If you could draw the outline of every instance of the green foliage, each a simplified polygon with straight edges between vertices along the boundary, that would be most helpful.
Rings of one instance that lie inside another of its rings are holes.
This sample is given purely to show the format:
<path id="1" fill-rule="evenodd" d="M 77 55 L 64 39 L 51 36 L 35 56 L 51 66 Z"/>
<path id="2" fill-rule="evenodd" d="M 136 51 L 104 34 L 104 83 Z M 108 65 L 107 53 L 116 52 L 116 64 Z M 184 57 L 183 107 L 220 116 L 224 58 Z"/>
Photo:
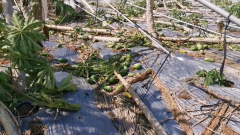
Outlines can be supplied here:
<path id="1" fill-rule="evenodd" d="M 110 48 L 115 48 L 116 50 L 124 48 L 130 48 L 138 46 L 151 46 L 151 41 L 140 33 L 141 32 L 136 32 L 129 34 L 127 34 L 123 32 L 117 35 L 117 37 L 121 38 L 122 39 L 118 42 L 111 43 L 111 42 L 106 46 Z"/>
<path id="2" fill-rule="evenodd" d="M 127 75 L 129 71 L 129 68 L 125 66 L 126 62 L 130 62 L 129 63 L 133 60 L 132 59 L 131 55 L 116 55 L 106 60 L 102 59 L 99 58 L 93 55 L 90 58 L 83 63 L 79 63 L 78 65 L 64 66 L 63 69 L 64 70 L 68 72 L 71 72 L 73 75 L 82 77 L 87 78 L 88 83 L 93 84 L 97 83 L 95 81 L 101 80 L 105 80 L 107 83 L 112 84 L 113 84 L 119 81 L 114 77 L 114 71 L 116 71 L 120 73 L 123 73 L 123 71 L 125 75 Z"/>
<path id="3" fill-rule="evenodd" d="M 211 0 L 211 2 L 212 2 L 216 5 L 221 6 L 219 7 L 225 8 L 233 3 L 232 2 L 231 0 Z"/>
<path id="4" fill-rule="evenodd" d="M 11 74 L 8 72 L 0 72 L 0 100 L 4 102 L 5 101 L 9 103 L 9 94 L 11 89 L 15 91 L 14 95 L 12 95 L 14 98 L 14 103 L 9 104 L 15 104 L 19 101 L 23 101 L 30 100 L 39 105 L 48 107 L 53 108 L 62 108 L 72 110 L 80 110 L 80 105 L 70 104 L 65 100 L 59 99 L 63 92 L 68 91 L 77 91 L 77 85 L 72 83 L 72 77 L 70 74 L 66 79 L 62 80 L 62 84 L 63 85 L 59 86 L 54 76 L 55 68 L 51 67 L 51 63 L 45 58 L 43 56 L 39 56 L 37 53 L 43 49 L 35 41 L 42 41 L 45 37 L 41 30 L 42 23 L 39 21 L 27 18 L 25 19 L 21 16 L 14 14 L 12 19 L 13 23 L 13 26 L 2 24 L 0 24 L 0 28 L 4 33 L 4 37 L 0 41 L 0 51 L 5 55 L 1 55 L 2 58 L 9 59 L 12 61 L 12 68 L 16 68 L 21 71 L 24 71 L 27 75 L 24 81 L 26 81 L 27 85 L 27 91 L 26 93 L 19 91 L 15 87 L 11 85 Z M 54 98 L 58 96 L 58 99 Z"/>
<path id="5" fill-rule="evenodd" d="M 169 12 L 169 16 L 171 16 L 177 19 L 187 22 L 192 23 L 196 25 L 199 23 L 201 23 L 203 25 L 207 25 L 207 22 L 205 21 L 200 20 L 203 19 L 203 15 L 199 13 L 193 13 L 189 15 L 188 15 L 184 12 L 177 9 L 174 9 L 170 14 Z"/>
<path id="6" fill-rule="evenodd" d="M 187 21 L 187 17 L 185 16 L 187 16 L 185 12 L 175 9 L 173 9 L 173 10 L 169 15 L 175 18 L 183 21 Z"/>
<path id="7" fill-rule="evenodd" d="M 225 9 L 229 12 L 232 13 L 234 14 L 232 15 L 234 15 L 239 18 L 240 18 L 240 3 L 237 3 Z"/>
<path id="8" fill-rule="evenodd" d="M 126 4 L 127 2 L 127 0 L 122 0 L 118 6 L 117 8 L 118 8 L 120 12 L 123 12 L 121 13 L 126 14 L 131 17 L 138 17 L 142 16 L 145 12 L 144 10 L 131 6 L 130 6 Z M 146 0 L 144 0 L 136 2 L 136 5 L 141 7 L 146 8 Z"/>
<path id="9" fill-rule="evenodd" d="M 72 81 L 73 77 L 72 79 L 72 75 L 69 75 L 69 76 L 61 81 L 61 85 L 62 84 L 60 88 L 59 86 L 59 91 L 76 91 L 78 87 L 77 84 L 73 84 Z"/>
<path id="10" fill-rule="evenodd" d="M 34 19 L 30 19 L 29 17 L 25 19 L 23 17 L 15 15 L 14 13 L 12 20 L 13 26 L 7 25 L 8 31 L 7 39 L 13 44 L 12 48 L 13 50 L 25 55 L 31 57 L 35 57 L 37 53 L 37 52 L 41 50 L 41 47 L 35 42 L 44 40 L 45 37 L 40 30 L 42 28 L 40 27 L 42 23 L 39 21 L 34 21 Z M 25 39 L 30 39 L 28 40 L 23 40 Z"/>
<path id="11" fill-rule="evenodd" d="M 223 86 L 225 84 L 226 80 L 226 78 L 224 74 L 221 76 L 220 77 L 220 72 L 219 72 L 215 69 L 212 70 L 208 72 L 205 70 L 201 70 L 196 73 L 199 77 L 205 77 L 205 84 L 208 86 L 217 84 L 221 86 Z"/>

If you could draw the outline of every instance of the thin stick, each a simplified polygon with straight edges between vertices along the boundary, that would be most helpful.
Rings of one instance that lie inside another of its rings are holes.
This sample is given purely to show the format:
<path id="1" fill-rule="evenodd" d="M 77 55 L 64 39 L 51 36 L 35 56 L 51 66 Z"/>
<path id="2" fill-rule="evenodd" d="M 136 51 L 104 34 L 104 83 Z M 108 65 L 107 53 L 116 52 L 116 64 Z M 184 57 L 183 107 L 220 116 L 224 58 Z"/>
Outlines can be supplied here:
<path id="1" fill-rule="evenodd" d="M 58 107 L 56 110 L 56 114 L 53 120 L 54 121 L 55 121 L 58 115 L 59 111 Z"/>
<path id="2" fill-rule="evenodd" d="M 206 116 L 206 117 L 202 119 L 193 125 L 192 124 L 192 128 L 196 126 L 204 121 L 210 117 L 211 116 Z"/>

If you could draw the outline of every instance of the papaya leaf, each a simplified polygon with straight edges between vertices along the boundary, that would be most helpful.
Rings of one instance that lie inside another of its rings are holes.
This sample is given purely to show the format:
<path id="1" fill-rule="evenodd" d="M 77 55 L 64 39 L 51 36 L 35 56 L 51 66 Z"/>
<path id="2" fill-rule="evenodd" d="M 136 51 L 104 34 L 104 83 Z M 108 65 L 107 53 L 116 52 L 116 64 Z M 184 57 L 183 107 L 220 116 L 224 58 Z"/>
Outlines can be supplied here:
<path id="1" fill-rule="evenodd" d="M 75 85 L 72 81 L 72 75 L 71 74 L 66 78 L 61 81 L 61 85 L 62 84 L 59 88 L 59 91 L 77 91 L 78 87 L 76 83 Z"/>
<path id="2" fill-rule="evenodd" d="M 205 70 L 201 70 L 196 73 L 198 76 L 199 77 L 206 77 L 207 75 L 207 71 Z"/>
<path id="3" fill-rule="evenodd" d="M 41 95 L 42 97 L 48 104 L 53 105 L 53 101 L 52 98 L 45 94 L 41 92 Z"/>

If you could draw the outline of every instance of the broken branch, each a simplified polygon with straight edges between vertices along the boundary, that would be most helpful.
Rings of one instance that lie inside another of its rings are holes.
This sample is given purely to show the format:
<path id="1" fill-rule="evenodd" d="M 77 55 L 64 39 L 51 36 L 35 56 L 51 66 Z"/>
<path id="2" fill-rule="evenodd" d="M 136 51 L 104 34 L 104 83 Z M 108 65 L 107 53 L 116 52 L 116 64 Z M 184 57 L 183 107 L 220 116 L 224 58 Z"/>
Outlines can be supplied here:
<path id="1" fill-rule="evenodd" d="M 128 90 L 136 103 L 143 112 L 148 120 L 152 126 L 155 132 L 159 135 L 167 135 L 166 131 L 165 130 L 154 116 L 152 113 L 141 99 L 137 93 L 136 93 L 134 89 L 131 88 L 130 84 L 128 84 L 124 78 L 119 74 L 116 71 L 114 72 L 115 74 L 125 87 L 127 91 Z"/>

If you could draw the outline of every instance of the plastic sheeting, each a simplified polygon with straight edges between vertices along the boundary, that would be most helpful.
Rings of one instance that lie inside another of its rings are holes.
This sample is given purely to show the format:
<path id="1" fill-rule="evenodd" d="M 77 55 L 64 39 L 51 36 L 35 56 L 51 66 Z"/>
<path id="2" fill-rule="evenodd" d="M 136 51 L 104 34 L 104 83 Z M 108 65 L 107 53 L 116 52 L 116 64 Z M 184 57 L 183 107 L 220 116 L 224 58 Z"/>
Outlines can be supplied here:
<path id="1" fill-rule="evenodd" d="M 169 110 L 166 103 L 162 98 L 162 96 L 160 92 L 156 87 L 157 86 L 152 86 L 149 91 L 149 92 L 146 93 L 146 89 L 141 87 L 143 86 L 142 85 L 146 83 L 147 80 L 143 81 L 145 82 L 139 82 L 132 85 L 132 86 L 136 91 L 142 99 L 145 104 L 153 114 L 158 121 L 160 122 L 166 119 L 171 118 L 173 117 L 172 113 Z M 168 120 L 168 121 L 161 123 L 164 128 L 168 134 L 173 135 L 179 135 L 183 134 L 183 133 L 177 122 L 174 120 Z M 98 42 L 91 45 L 96 48 L 95 49 L 99 50 L 100 54 L 103 58 L 108 58 L 112 56 L 118 54 L 113 52 L 111 48 L 106 49 L 103 42 Z M 134 53 L 139 53 L 141 52 L 145 54 L 145 53 L 152 54 L 153 50 L 149 48 L 145 47 L 144 48 L 134 47 L 136 48 L 131 48 L 131 53 L 136 54 Z M 135 73 L 140 72 L 144 72 L 147 68 L 146 66 L 145 68 L 139 71 L 135 71 Z M 135 59 L 136 62 L 139 60 Z M 132 65 L 134 64 L 133 62 Z M 144 96 L 144 100 L 143 98 Z"/>
<path id="2" fill-rule="evenodd" d="M 78 92 L 69 93 L 65 94 L 63 98 L 69 102 L 72 103 L 78 104 L 82 106 L 81 110 L 77 112 L 72 112 L 61 110 L 60 111 L 55 121 L 53 121 L 56 114 L 56 110 L 50 109 L 41 108 L 39 112 L 30 117 L 22 119 L 22 130 L 25 131 L 28 129 L 29 122 L 35 118 L 39 118 L 44 124 L 48 124 L 49 126 L 47 131 L 47 135 L 81 135 L 79 134 L 88 135 L 119 135 L 119 133 L 105 113 L 101 112 L 96 106 L 94 96 L 93 98 L 94 91 L 93 87 L 87 83 L 85 79 L 77 77 L 73 77 L 73 82 L 78 85 Z M 58 58 L 64 58 L 68 59 L 72 61 L 77 61 L 77 55 L 71 50 L 65 47 L 63 48 L 52 49 L 58 44 L 55 42 L 46 42 L 43 44 L 47 47 L 52 48 L 51 54 Z M 65 72 L 55 72 L 55 76 L 58 82 L 60 83 L 62 79 L 66 78 L 69 74 Z"/>
<path id="3" fill-rule="evenodd" d="M 195 119 L 188 120 L 193 125 L 206 116 L 207 115 L 200 115 L 203 112 L 198 111 L 202 105 L 212 105 L 218 103 L 219 99 L 212 98 L 203 88 L 199 88 L 195 86 L 185 83 L 183 80 L 187 78 L 191 78 L 195 76 L 197 71 L 204 69 L 208 71 L 215 68 L 219 69 L 220 65 L 221 64 L 205 62 L 203 59 L 196 59 L 188 56 L 184 54 L 175 54 L 179 57 L 184 58 L 184 61 L 177 59 L 168 59 L 158 75 L 163 82 L 168 88 L 170 93 L 176 93 L 176 98 L 180 91 L 182 90 L 186 90 L 190 93 L 192 98 L 188 100 L 180 98 L 177 98 L 176 99 L 181 107 L 187 110 L 195 110 L 189 114 L 193 115 L 199 115 Z M 148 107 L 153 113 L 156 118 L 160 121 L 167 118 L 172 117 L 172 113 L 167 113 L 169 109 L 168 108 L 164 100 L 162 100 L 160 91 L 153 85 L 147 94 L 146 89 L 141 88 L 144 82 L 139 82 L 133 85 L 133 87 L 142 98 L 146 93 L 145 99 L 142 99 Z M 161 52 L 152 50 L 147 48 L 131 48 L 131 53 L 140 53 L 142 56 L 135 58 L 136 63 L 137 62 L 145 58 L 149 58 L 143 62 L 147 64 L 142 66 L 146 69 L 150 66 L 153 70 L 157 71 L 161 63 L 165 60 L 166 55 Z M 226 96 L 240 98 L 236 96 L 238 96 L 240 91 L 239 87 L 240 85 L 239 77 L 236 75 L 237 71 L 227 66 L 226 66 L 224 71 L 227 78 L 235 83 L 235 88 L 224 88 L 223 86 L 221 90 L 219 86 L 210 86 L 214 91 L 218 93 Z M 178 124 L 175 120 L 171 120 L 166 123 L 162 123 L 163 126 L 169 134 L 181 134 L 181 130 Z M 211 119 L 209 118 L 204 121 L 193 127 L 194 134 L 201 134 L 205 129 Z M 235 131 L 239 133 L 239 123 L 236 121 L 240 121 L 240 117 L 235 115 L 231 118 L 235 120 L 228 123 L 228 126 L 235 130 Z M 103 57 L 113 55 L 111 50 L 101 52 L 102 48 L 95 48 L 99 49 L 100 53 Z"/>
<path id="4" fill-rule="evenodd" d="M 204 62 L 205 61 L 198 59 L 200 60 L 187 59 L 187 57 L 186 56 L 184 61 L 182 61 L 177 59 L 173 60 L 169 59 L 163 67 L 161 71 L 158 75 L 166 86 L 169 88 L 169 92 L 173 93 L 177 92 L 176 93 L 177 96 L 181 90 L 185 90 L 186 89 L 191 95 L 192 99 L 188 100 L 180 98 L 176 98 L 182 108 L 189 110 L 199 110 L 200 108 L 203 104 L 201 103 L 204 103 L 208 105 L 216 104 L 219 100 L 219 99 L 212 98 L 207 94 L 203 88 L 199 88 L 186 83 L 182 80 L 187 78 L 191 78 L 196 75 L 196 72 L 200 70 L 204 69 L 208 71 L 214 68 L 219 68 L 220 64 Z M 227 78 L 231 78 L 231 82 L 232 80 L 236 85 L 237 83 L 236 88 L 226 88 L 222 87 L 221 91 L 218 87 L 214 86 L 210 87 L 216 92 L 222 95 L 232 96 L 232 98 L 236 97 L 240 91 L 239 86 L 239 78 L 232 74 L 229 74 L 227 70 L 234 70 L 232 69 L 228 67 L 229 68 L 225 68 L 225 73 L 227 77 Z M 209 119 L 192 128 L 194 129 L 195 134 L 201 134 L 205 129 L 210 119 Z M 160 55 L 160 56 L 157 61 L 152 67 L 156 72 L 159 67 L 160 66 L 156 63 L 161 63 L 165 57 L 165 55 Z M 189 114 L 193 115 L 198 114 L 200 112 L 196 111 Z M 198 119 L 199 120 L 205 117 L 205 115 L 203 115 L 198 117 Z M 197 120 L 191 120 L 190 122 L 194 124 Z M 154 57 L 152 57 L 147 61 L 153 61 Z M 227 124 L 231 127 L 234 128 L 231 124 Z M 234 122 L 232 123 L 234 123 L 238 125 L 238 123 Z M 225 92 L 225 90 L 227 91 L 229 92 Z M 238 121 L 240 120 L 238 117 Z"/>

